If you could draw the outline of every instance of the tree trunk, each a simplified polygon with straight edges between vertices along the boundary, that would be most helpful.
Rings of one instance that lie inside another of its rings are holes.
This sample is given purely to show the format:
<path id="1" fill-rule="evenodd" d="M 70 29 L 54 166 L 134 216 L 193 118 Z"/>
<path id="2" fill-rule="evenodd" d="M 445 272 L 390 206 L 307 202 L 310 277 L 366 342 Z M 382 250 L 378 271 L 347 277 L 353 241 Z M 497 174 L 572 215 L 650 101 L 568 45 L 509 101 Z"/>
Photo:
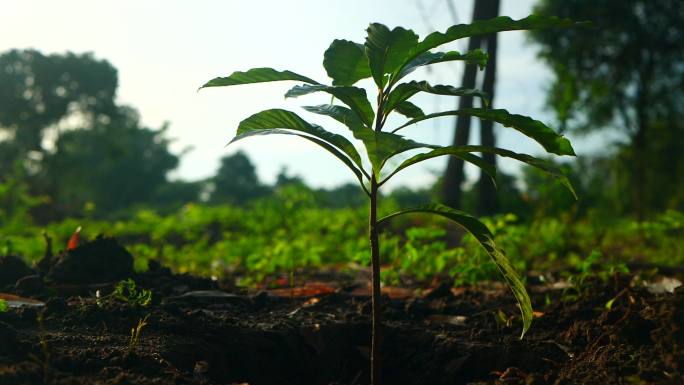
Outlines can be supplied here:
<path id="1" fill-rule="evenodd" d="M 443 178 L 442 195 L 442 200 L 444 204 L 453 208 L 460 208 L 462 193 L 461 186 L 465 178 L 464 171 L 464 164 L 462 160 L 455 157 L 449 157 L 447 167 Z M 469 140 L 471 119 L 469 116 L 457 116 L 453 146 L 460 146 L 467 145 Z M 463 75 L 461 87 L 471 88 L 475 88 L 477 73 L 477 67 L 474 65 L 466 65 Z M 473 20 L 483 19 L 486 11 L 486 1 L 475 0 L 473 10 Z M 469 108 L 473 107 L 473 98 L 469 96 L 461 96 L 458 105 L 458 109 Z M 468 47 L 468 51 L 480 48 L 482 39 L 479 35 L 469 39 Z"/>
<path id="2" fill-rule="evenodd" d="M 645 219 L 647 206 L 645 188 L 647 184 L 647 177 L 645 160 L 647 155 L 647 151 L 646 147 L 647 143 L 646 135 L 647 129 L 647 120 L 645 110 L 647 107 L 645 100 L 640 91 L 637 104 L 637 131 L 633 139 L 634 173 L 634 178 L 632 182 L 634 197 L 634 207 L 637 219 L 640 223 Z"/>
<path id="3" fill-rule="evenodd" d="M 634 178 L 632 182 L 634 193 L 634 207 L 638 221 L 641 222 L 647 217 L 649 205 L 646 187 L 650 181 L 648 177 L 646 160 L 648 155 L 648 132 L 650 120 L 648 114 L 648 110 L 651 105 L 650 101 L 651 97 L 648 90 L 654 76 L 653 63 L 651 56 L 647 54 L 642 60 L 645 60 L 644 69 L 640 71 L 636 97 L 636 114 L 637 122 L 636 132 L 632 144 L 634 160 Z"/>
<path id="4" fill-rule="evenodd" d="M 499 209 L 498 200 L 495 184 L 486 173 L 481 171 L 477 185 L 478 196 L 477 211 L 479 215 L 491 215 L 497 213 Z M 485 71 L 482 89 L 489 97 L 490 107 L 493 107 L 495 94 L 496 73 L 497 65 L 497 34 L 490 34 L 485 37 L 486 50 L 487 50 L 489 57 Z M 481 144 L 484 146 L 495 147 L 495 137 L 493 129 L 493 121 L 488 120 L 480 122 L 480 128 Z M 487 4 L 486 8 L 486 18 L 492 18 L 497 16 L 499 12 L 499 0 L 480 0 L 480 2 Z M 485 161 L 496 167 L 496 155 L 492 153 L 483 153 L 482 156 Z"/>

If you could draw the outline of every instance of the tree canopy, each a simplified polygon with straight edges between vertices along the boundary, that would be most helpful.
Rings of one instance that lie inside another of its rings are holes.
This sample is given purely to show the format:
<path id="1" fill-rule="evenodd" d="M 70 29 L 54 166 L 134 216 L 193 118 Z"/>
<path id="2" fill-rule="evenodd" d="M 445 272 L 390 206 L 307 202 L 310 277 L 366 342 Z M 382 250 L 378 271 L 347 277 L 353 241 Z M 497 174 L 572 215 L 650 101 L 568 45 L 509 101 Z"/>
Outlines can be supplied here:
<path id="1" fill-rule="evenodd" d="M 231 155 L 226 156 L 221 159 L 221 164 L 217 173 L 211 180 L 213 190 L 210 199 L 211 203 L 219 203 L 242 204 L 266 194 L 268 190 L 266 186 L 262 185 L 257 176 L 255 167 L 251 161 L 244 152 L 239 151 Z"/>
<path id="2" fill-rule="evenodd" d="M 77 54 L 72 53 L 47 55 L 35 50 L 15 50 L 0 54 L 0 129 L 13 138 L 13 142 L 21 152 L 43 150 L 42 141 L 46 129 L 58 123 L 67 116 L 78 114 L 83 125 L 91 126 L 114 115 L 117 110 L 114 100 L 118 83 L 117 71 L 108 61 L 95 59 L 91 53 Z"/>
<path id="3" fill-rule="evenodd" d="M 681 198 L 670 197 L 662 184 L 681 184 L 684 162 L 673 148 L 683 133 L 682 126 L 679 122 L 684 114 L 684 9 L 684 2 L 677 0 L 650 1 L 646 0 L 541 0 L 535 8 L 536 13 L 592 21 L 592 28 L 555 29 L 531 32 L 532 39 L 541 46 L 540 55 L 554 71 L 554 80 L 548 94 L 548 101 L 564 128 L 578 132 L 608 129 L 618 130 L 623 133 L 627 143 L 620 151 L 632 194 L 626 194 L 630 202 L 628 206 L 642 216 L 649 207 L 662 208 L 664 202 L 681 202 Z M 650 167 L 656 160 L 662 167 Z M 663 140 L 663 135 L 668 137 L 675 140 Z M 664 159 L 668 153 L 673 156 Z"/>
<path id="4" fill-rule="evenodd" d="M 0 182 L 8 183 L 17 178 L 24 179 L 32 195 L 48 197 L 40 211 L 39 220 L 48 220 L 82 212 L 86 205 L 101 215 L 159 198 L 158 191 L 167 183 L 167 174 L 178 165 L 179 157 L 169 151 L 169 141 L 165 136 L 165 129 L 153 130 L 143 126 L 135 108 L 117 104 L 115 100 L 118 83 L 117 71 L 109 61 L 97 59 L 90 53 L 80 54 L 71 53 L 46 55 L 36 50 L 11 50 L 0 55 Z"/>
<path id="5" fill-rule="evenodd" d="M 55 151 L 47 155 L 42 165 L 40 181 L 47 183 L 46 190 L 52 192 L 51 196 L 65 213 L 72 212 L 91 202 L 98 211 L 105 212 L 128 207 L 137 203 L 148 202 L 154 197 L 156 190 L 167 182 L 166 175 L 178 165 L 179 158 L 168 150 L 169 140 L 164 137 L 166 126 L 159 130 L 152 130 L 141 126 L 137 112 L 128 108 L 125 114 L 122 108 L 120 117 L 107 124 L 99 125 L 92 129 L 69 130 L 60 135 L 55 145 Z"/>

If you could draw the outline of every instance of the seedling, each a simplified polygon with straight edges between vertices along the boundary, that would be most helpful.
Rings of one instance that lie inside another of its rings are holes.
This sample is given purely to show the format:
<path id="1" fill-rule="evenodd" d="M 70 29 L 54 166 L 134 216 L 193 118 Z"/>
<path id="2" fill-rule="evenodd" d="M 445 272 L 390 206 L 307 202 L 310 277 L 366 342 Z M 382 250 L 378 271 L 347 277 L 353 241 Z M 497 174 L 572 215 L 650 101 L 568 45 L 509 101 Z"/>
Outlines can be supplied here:
<path id="1" fill-rule="evenodd" d="M 124 303 L 134 307 L 146 307 L 150 305 L 152 301 L 152 293 L 150 290 L 142 289 L 138 289 L 134 280 L 130 278 L 129 279 L 120 281 L 115 287 L 113 292 L 107 296 L 101 297 L 98 290 L 96 294 L 96 302 L 98 306 L 103 306 L 108 301 L 116 301 Z"/>
<path id="2" fill-rule="evenodd" d="M 426 81 L 399 81 L 418 68 L 441 62 L 460 61 L 485 68 L 488 56 L 480 49 L 464 53 L 454 51 L 438 52 L 432 50 L 457 39 L 503 31 L 572 26 L 574 21 L 552 17 L 530 16 L 520 20 L 503 17 L 450 27 L 445 33 L 435 32 L 421 40 L 413 31 L 398 27 L 391 30 L 382 24 L 374 23 L 368 26 L 365 44 L 344 40 L 334 40 L 324 54 L 323 65 L 332 80 L 331 86 L 290 71 L 280 71 L 270 68 L 257 68 L 212 79 L 200 88 L 240 85 L 276 81 L 296 81 L 304 83 L 288 90 L 285 97 L 296 97 L 318 92 L 330 94 L 334 100 L 329 104 L 303 107 L 306 111 L 330 117 L 345 125 L 365 147 L 366 162 L 353 143 L 344 136 L 332 133 L 315 124 L 309 123 L 294 112 L 282 109 L 270 109 L 254 114 L 241 122 L 231 143 L 256 135 L 283 134 L 299 136 L 322 147 L 340 160 L 355 176 L 369 199 L 369 234 L 372 274 L 372 310 L 371 383 L 379 385 L 380 301 L 380 282 L 379 225 L 396 216 L 409 213 L 433 213 L 453 220 L 473 235 L 496 264 L 519 303 L 523 321 L 523 335 L 528 329 L 533 318 L 530 300 L 521 280 L 501 250 L 495 245 L 492 233 L 484 224 L 468 214 L 440 204 L 431 204 L 404 209 L 380 219 L 377 212 L 379 189 L 400 171 L 414 164 L 443 155 L 455 156 L 480 168 L 494 180 L 496 169 L 474 153 L 492 153 L 524 162 L 551 174 L 572 191 L 569 181 L 560 169 L 549 162 L 501 148 L 481 146 L 440 146 L 413 141 L 396 133 L 421 121 L 447 116 L 470 116 L 493 121 L 514 129 L 538 142 L 547 152 L 562 155 L 575 155 L 569 141 L 542 123 L 525 116 L 510 114 L 507 110 L 487 108 L 487 96 L 480 90 L 430 84 Z M 449 96 L 469 96 L 481 99 L 482 108 L 471 108 L 426 114 L 408 99 L 420 92 Z M 365 89 L 353 86 L 360 80 L 371 77 L 376 86 L 375 109 L 371 106 Z M 407 158 L 396 167 L 388 167 L 388 160 L 407 151 L 424 148 L 429 151 Z M 386 122 L 393 111 L 410 119 L 406 122 L 387 131 Z M 333 104 L 335 99 L 342 104 Z"/>
<path id="3" fill-rule="evenodd" d="M 0 313 L 3 312 L 7 312 L 9 307 L 8 306 L 7 302 L 3 299 L 0 299 Z"/>
<path id="4" fill-rule="evenodd" d="M 130 354 L 134 353 L 138 346 L 140 341 L 141 335 L 143 328 L 147 325 L 147 321 L 149 317 L 149 314 L 143 318 L 139 319 L 138 323 L 135 327 L 131 328 L 131 334 L 127 350 L 127 353 Z"/>
<path id="5" fill-rule="evenodd" d="M 41 356 L 29 352 L 29 358 L 32 360 L 42 368 L 43 383 L 46 384 L 50 383 L 51 377 L 51 355 L 49 350 L 44 322 L 44 312 L 39 312 L 36 319 L 39 333 L 39 343 Z"/>

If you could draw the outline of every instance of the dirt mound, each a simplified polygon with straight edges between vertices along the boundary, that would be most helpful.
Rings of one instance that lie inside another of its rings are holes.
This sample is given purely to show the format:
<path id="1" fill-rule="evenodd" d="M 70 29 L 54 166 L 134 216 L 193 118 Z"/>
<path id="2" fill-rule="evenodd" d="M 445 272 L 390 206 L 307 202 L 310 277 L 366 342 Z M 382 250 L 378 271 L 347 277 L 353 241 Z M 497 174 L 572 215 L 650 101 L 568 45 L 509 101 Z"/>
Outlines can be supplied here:
<path id="1" fill-rule="evenodd" d="M 113 238 L 98 236 L 94 241 L 88 242 L 73 249 L 65 251 L 53 259 L 46 277 L 53 282 L 67 284 L 93 284 L 118 281 L 133 276 L 133 256 Z"/>
<path id="2" fill-rule="evenodd" d="M 10 287 L 13 287 L 18 280 L 29 275 L 34 274 L 33 270 L 29 268 L 21 258 L 9 255 L 7 256 L 0 256 L 0 290 Z"/>

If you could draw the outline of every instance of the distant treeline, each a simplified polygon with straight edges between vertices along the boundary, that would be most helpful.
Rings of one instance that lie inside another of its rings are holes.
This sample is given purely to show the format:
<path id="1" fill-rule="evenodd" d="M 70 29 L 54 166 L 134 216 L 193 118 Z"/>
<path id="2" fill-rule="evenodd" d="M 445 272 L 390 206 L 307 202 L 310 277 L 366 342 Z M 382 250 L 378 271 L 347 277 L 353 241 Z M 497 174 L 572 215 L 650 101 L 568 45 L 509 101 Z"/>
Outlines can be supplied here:
<path id="1" fill-rule="evenodd" d="M 225 156 L 215 176 L 195 182 L 169 180 L 168 174 L 177 167 L 183 154 L 170 152 L 167 125 L 157 128 L 144 127 L 135 108 L 117 103 L 118 74 L 113 65 L 88 53 L 43 54 L 37 50 L 13 50 L 0 53 L 0 223 L 31 221 L 39 224 L 70 217 L 121 218 L 142 207 L 168 213 L 189 202 L 246 206 L 259 199 L 281 199 L 283 194 L 305 194 L 308 204 L 324 207 L 355 207 L 365 204 L 363 193 L 357 186 L 344 185 L 331 189 L 313 189 L 283 169 L 273 186 L 261 182 L 251 161 L 243 152 Z M 563 164 L 581 199 L 577 201 L 558 184 L 527 167 L 517 176 L 498 174 L 497 206 L 498 213 L 514 213 L 523 218 L 562 214 L 580 216 L 592 211 L 607 216 L 635 216 L 641 218 L 669 209 L 684 211 L 684 22 L 684 3 L 680 0 L 647 1 L 591 0 L 540 0 L 535 12 L 592 21 L 594 27 L 552 30 L 530 35 L 541 48 L 539 54 L 555 74 L 546 101 L 557 117 L 555 127 L 577 134 L 607 129 L 620 133 L 620 140 L 606 144 L 598 153 L 573 159 Z M 419 189 L 397 188 L 389 196 L 402 206 L 442 198 L 442 177 L 433 185 Z M 460 203 L 462 209 L 477 211 L 478 191 L 466 181 Z"/>

